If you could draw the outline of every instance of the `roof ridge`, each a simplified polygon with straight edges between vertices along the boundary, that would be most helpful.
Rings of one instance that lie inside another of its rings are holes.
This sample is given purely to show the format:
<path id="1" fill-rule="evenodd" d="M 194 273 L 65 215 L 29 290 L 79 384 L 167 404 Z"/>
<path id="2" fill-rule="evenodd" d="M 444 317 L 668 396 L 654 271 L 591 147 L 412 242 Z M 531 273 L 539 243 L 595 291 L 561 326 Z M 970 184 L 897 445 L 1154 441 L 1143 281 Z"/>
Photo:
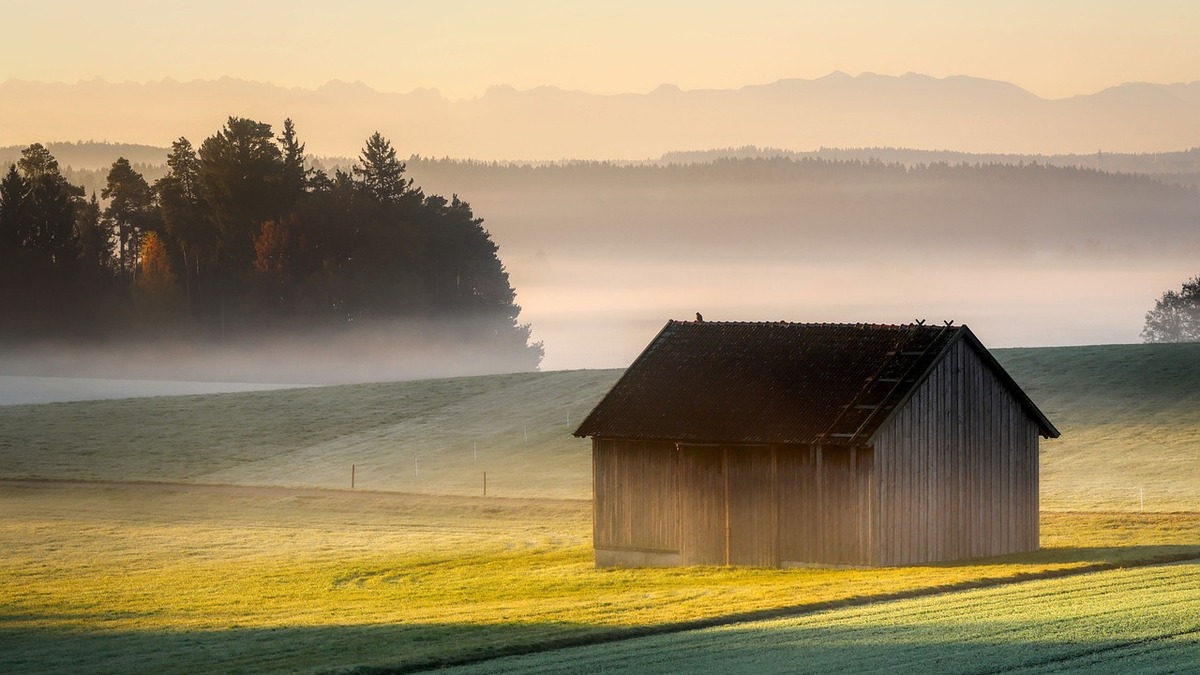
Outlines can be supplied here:
<path id="1" fill-rule="evenodd" d="M 764 326 L 768 325 L 791 326 L 872 328 L 900 329 L 907 328 L 927 328 L 940 330 L 948 325 L 951 328 L 959 328 L 964 324 L 931 324 L 920 322 L 901 324 L 869 323 L 863 322 L 795 322 L 782 320 L 774 321 L 730 321 L 708 320 L 695 321 L 670 319 L 669 323 L 684 325 L 700 325 L 745 326 Z"/>

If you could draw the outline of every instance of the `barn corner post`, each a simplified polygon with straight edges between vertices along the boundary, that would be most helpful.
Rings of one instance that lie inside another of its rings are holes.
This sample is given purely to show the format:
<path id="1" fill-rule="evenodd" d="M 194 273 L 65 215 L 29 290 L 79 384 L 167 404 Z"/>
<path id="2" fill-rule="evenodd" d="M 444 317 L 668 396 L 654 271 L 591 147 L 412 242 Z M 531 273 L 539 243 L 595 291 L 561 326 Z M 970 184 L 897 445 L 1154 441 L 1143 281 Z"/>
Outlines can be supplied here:
<path id="1" fill-rule="evenodd" d="M 597 567 L 603 567 L 601 560 L 597 552 L 600 539 L 600 529 L 599 515 L 597 505 L 597 485 L 600 468 L 598 464 L 598 446 L 601 441 L 597 438 L 593 437 L 591 442 L 592 452 L 592 472 L 593 472 L 591 509 L 592 513 L 594 564 Z"/>
<path id="2" fill-rule="evenodd" d="M 671 321 L 661 331 L 574 433 L 592 438 L 593 535 L 597 566 L 704 564 L 772 566 L 809 565 L 904 565 L 1026 550 L 1037 545 L 1037 438 L 1058 433 L 965 326 L 687 322 Z"/>

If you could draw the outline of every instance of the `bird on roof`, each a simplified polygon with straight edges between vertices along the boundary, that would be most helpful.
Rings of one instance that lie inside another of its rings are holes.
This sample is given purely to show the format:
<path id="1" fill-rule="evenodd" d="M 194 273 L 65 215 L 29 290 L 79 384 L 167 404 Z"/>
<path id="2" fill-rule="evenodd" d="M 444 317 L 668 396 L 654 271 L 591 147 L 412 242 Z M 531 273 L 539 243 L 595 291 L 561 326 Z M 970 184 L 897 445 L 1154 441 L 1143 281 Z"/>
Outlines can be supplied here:
<path id="1" fill-rule="evenodd" d="M 704 320 L 702 315 L 700 312 L 696 312 L 695 317 L 696 322 L 703 322 Z"/>

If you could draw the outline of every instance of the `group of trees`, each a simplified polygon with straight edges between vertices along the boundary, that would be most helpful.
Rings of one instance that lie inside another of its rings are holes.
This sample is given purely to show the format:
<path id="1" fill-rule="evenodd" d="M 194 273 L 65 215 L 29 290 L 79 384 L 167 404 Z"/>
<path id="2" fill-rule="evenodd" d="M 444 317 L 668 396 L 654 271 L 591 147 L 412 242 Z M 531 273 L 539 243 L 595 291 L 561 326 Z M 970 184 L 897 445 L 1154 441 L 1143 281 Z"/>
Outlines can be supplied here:
<path id="1" fill-rule="evenodd" d="M 1193 277 L 1182 284 L 1180 291 L 1168 290 L 1156 301 L 1155 306 L 1146 314 L 1144 328 L 1141 334 L 1144 341 L 1148 343 L 1175 342 L 1200 342 L 1200 277 Z"/>
<path id="2" fill-rule="evenodd" d="M 143 332 L 223 338 L 258 331 L 371 324 L 399 318 L 430 321 L 465 332 L 533 368 L 541 360 L 542 345 L 529 343 L 529 326 L 516 323 L 520 309 L 492 239 L 464 200 L 424 194 L 407 176 L 390 143 L 377 133 L 368 139 L 354 168 L 331 175 L 312 169 L 290 119 L 277 138 L 269 124 L 232 116 L 221 130 L 195 147 L 184 137 L 171 144 L 166 175 L 151 184 L 124 158 L 113 163 L 99 197 L 69 183 L 44 145 L 30 145 L 0 179 L 0 296 L 6 318 L 0 330 L 5 338 L 102 337 Z"/>

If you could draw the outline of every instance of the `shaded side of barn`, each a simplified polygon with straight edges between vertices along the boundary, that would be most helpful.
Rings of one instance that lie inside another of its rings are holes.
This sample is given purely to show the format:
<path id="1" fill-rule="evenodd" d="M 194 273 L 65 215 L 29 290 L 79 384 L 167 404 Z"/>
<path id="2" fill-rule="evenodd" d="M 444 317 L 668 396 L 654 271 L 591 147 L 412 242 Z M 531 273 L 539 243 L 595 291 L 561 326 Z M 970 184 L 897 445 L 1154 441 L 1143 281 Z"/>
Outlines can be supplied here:
<path id="1" fill-rule="evenodd" d="M 1037 549 L 1037 456 L 1039 436 L 1055 437 L 1058 433 L 966 327 L 710 323 L 670 322 L 576 432 L 593 438 L 594 538 L 597 565 L 901 565 L 1003 554 Z"/>

